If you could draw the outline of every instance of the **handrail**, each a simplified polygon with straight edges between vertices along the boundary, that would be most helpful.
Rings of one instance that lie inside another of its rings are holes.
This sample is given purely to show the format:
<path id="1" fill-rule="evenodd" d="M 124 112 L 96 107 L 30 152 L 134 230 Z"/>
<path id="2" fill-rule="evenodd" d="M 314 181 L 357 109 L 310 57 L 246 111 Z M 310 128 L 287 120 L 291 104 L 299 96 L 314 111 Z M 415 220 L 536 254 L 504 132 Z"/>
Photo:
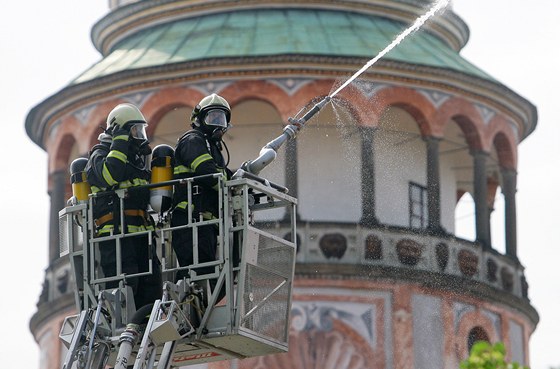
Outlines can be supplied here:
<path id="1" fill-rule="evenodd" d="M 177 179 L 166 181 L 159 182 L 155 183 L 150 183 L 132 187 L 120 189 L 116 189 L 104 191 L 99 192 L 90 194 L 91 197 L 99 197 L 108 196 L 114 194 L 119 191 L 128 191 L 133 192 L 142 189 L 149 189 L 162 187 L 181 184 L 185 184 L 189 182 L 193 182 L 194 183 L 206 179 L 223 177 L 223 174 L 219 173 L 215 173 L 213 174 L 209 174 L 188 178 Z"/>

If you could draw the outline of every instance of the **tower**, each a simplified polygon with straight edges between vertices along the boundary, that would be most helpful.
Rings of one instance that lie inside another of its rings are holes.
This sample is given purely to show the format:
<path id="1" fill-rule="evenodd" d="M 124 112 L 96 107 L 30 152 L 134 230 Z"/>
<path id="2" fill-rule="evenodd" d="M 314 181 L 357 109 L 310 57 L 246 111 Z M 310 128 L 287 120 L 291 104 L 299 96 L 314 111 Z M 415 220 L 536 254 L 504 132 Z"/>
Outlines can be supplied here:
<path id="1" fill-rule="evenodd" d="M 515 193 L 517 146 L 536 126 L 536 111 L 533 105 L 458 55 L 468 38 L 468 27 L 451 11 L 445 12 L 381 60 L 358 81 L 341 92 L 333 107 L 325 108 L 262 175 L 286 185 L 299 200 L 299 247 L 290 354 L 238 362 L 239 367 L 280 367 L 285 360 L 293 367 L 318 367 L 325 360 L 343 367 L 405 368 L 455 368 L 475 339 L 504 340 L 513 361 L 528 362 L 528 339 L 539 319 L 529 300 L 522 265 L 517 258 Z M 55 367 L 60 350 L 56 337 L 61 320 L 73 307 L 67 263 L 58 257 L 57 213 L 69 196 L 68 163 L 91 148 L 109 110 L 120 101 L 137 103 L 150 122 L 150 136 L 171 145 L 185 128 L 190 109 L 207 93 L 218 92 L 232 103 L 234 128 L 226 139 L 232 154 L 232 168 L 251 157 L 280 131 L 289 117 L 318 97 L 327 95 L 335 84 L 358 69 L 426 9 L 428 1 L 278 1 L 205 2 L 169 1 L 111 2 L 111 12 L 93 27 L 93 39 L 104 58 L 60 91 L 34 108 L 25 121 L 29 136 L 48 152 L 51 201 L 50 264 L 45 277 L 45 289 L 30 326 L 42 349 L 52 354 L 50 367 Z M 476 240 L 456 238 L 454 210 L 459 198 L 468 194 L 475 200 Z M 499 187 L 504 195 L 506 253 L 502 255 L 492 248 L 490 218 Z M 278 232 L 283 235 L 282 214 L 277 214 Z"/>

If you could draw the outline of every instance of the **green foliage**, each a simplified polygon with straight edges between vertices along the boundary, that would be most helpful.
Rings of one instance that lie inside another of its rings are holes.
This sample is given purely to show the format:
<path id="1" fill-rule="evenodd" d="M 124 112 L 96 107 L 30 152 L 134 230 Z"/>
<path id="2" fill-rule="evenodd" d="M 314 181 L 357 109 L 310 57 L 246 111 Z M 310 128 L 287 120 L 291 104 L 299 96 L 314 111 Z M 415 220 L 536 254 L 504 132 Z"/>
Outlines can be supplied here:
<path id="1" fill-rule="evenodd" d="M 492 346 L 491 344 L 485 341 L 478 341 L 473 346 L 469 358 L 460 363 L 460 369 L 529 369 L 528 367 L 522 366 L 516 362 L 512 363 L 507 363 L 505 360 L 506 351 L 504 343 L 499 342 Z"/>

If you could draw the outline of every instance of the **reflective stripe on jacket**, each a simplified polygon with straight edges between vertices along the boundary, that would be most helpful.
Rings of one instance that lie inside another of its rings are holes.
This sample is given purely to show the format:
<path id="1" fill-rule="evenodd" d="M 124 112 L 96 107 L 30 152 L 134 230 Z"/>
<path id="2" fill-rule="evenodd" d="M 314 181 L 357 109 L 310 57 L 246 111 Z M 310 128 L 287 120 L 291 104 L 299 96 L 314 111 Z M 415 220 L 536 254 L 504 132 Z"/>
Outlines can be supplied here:
<path id="1" fill-rule="evenodd" d="M 114 138 L 112 143 L 103 142 L 93 147 L 90 153 L 86 169 L 87 177 L 92 189 L 92 194 L 119 189 L 128 189 L 149 183 L 150 174 L 148 170 L 143 169 L 145 158 L 135 154 L 129 156 L 129 141 L 121 138 Z M 124 199 L 125 219 L 127 226 L 126 233 L 132 233 L 152 229 L 151 219 L 147 213 L 149 201 L 149 189 L 140 189 L 132 193 Z M 111 219 L 98 225 L 98 235 L 107 234 L 116 227 L 120 230 L 120 200 L 115 193 L 110 195 L 95 197 L 93 205 L 93 215 L 95 219 L 100 219 L 108 214 L 112 214 Z M 142 211 L 143 216 L 126 215 L 127 210 L 137 210 Z"/>
<path id="2" fill-rule="evenodd" d="M 230 171 L 225 167 L 225 163 L 220 148 L 217 143 L 207 139 L 201 131 L 195 128 L 189 131 L 180 138 L 175 149 L 175 156 L 174 179 L 190 178 L 203 175 L 221 173 L 228 179 Z M 218 178 L 206 178 L 196 182 L 198 188 L 192 199 L 191 209 L 195 218 L 200 214 L 203 214 L 204 219 L 211 219 L 218 216 Z M 174 200 L 175 208 L 185 210 L 188 206 L 186 185 L 177 185 L 175 189 Z"/>

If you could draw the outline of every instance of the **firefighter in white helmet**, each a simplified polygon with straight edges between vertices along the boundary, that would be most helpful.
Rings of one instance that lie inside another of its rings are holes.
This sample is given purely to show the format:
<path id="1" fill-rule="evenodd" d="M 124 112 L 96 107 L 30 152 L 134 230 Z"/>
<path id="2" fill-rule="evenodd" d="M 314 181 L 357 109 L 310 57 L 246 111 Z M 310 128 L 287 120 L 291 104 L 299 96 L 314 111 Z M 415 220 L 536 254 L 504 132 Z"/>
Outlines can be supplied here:
<path id="1" fill-rule="evenodd" d="M 192 129 L 187 132 L 179 139 L 175 149 L 175 157 L 174 178 L 189 178 L 207 174 L 222 173 L 227 180 L 233 174 L 228 168 L 222 152 L 223 147 L 227 148 L 222 140 L 223 135 L 230 126 L 231 109 L 227 101 L 222 97 L 216 94 L 212 94 L 203 98 L 193 110 L 191 116 L 191 123 Z M 193 193 L 192 204 L 188 204 L 186 186 L 176 186 L 174 196 L 174 208 L 171 221 L 172 226 L 179 226 L 187 223 L 188 209 L 192 209 L 194 218 L 198 218 L 201 213 L 204 220 L 218 217 L 218 193 L 216 187 L 218 181 L 215 177 L 195 182 L 196 189 Z M 216 260 L 216 254 L 218 230 L 215 225 L 206 225 L 198 228 L 198 246 L 199 263 Z M 173 232 L 172 245 L 181 266 L 187 266 L 193 264 L 193 248 L 192 229 L 188 228 Z M 213 267 L 197 269 L 197 274 L 205 274 L 213 271 Z M 179 273 L 178 279 L 185 277 L 187 273 Z M 211 280 L 212 285 L 216 282 Z"/>
<path id="2" fill-rule="evenodd" d="M 100 143 L 94 146 L 90 152 L 86 169 L 88 182 L 91 186 L 92 193 L 135 187 L 148 183 L 150 176 L 149 166 L 151 150 L 146 133 L 147 122 L 140 110 L 134 104 L 124 103 L 116 106 L 108 115 L 106 129 L 99 137 Z M 149 251 L 148 235 L 121 238 L 122 273 L 131 274 L 148 271 L 149 252 L 154 260 L 152 275 L 129 279 L 125 282 L 132 287 L 137 309 L 152 303 L 161 296 L 161 271 L 159 261 L 154 250 Z M 125 233 L 133 233 L 153 229 L 153 221 L 147 211 L 150 198 L 149 189 L 130 192 L 128 197 L 124 200 Z M 119 200 L 116 195 L 94 197 L 93 209 L 97 236 L 108 236 L 113 230 L 116 234 L 121 230 Z M 101 266 L 105 277 L 116 276 L 116 253 L 115 240 L 100 242 Z M 106 289 L 118 287 L 118 281 L 106 283 Z"/>

